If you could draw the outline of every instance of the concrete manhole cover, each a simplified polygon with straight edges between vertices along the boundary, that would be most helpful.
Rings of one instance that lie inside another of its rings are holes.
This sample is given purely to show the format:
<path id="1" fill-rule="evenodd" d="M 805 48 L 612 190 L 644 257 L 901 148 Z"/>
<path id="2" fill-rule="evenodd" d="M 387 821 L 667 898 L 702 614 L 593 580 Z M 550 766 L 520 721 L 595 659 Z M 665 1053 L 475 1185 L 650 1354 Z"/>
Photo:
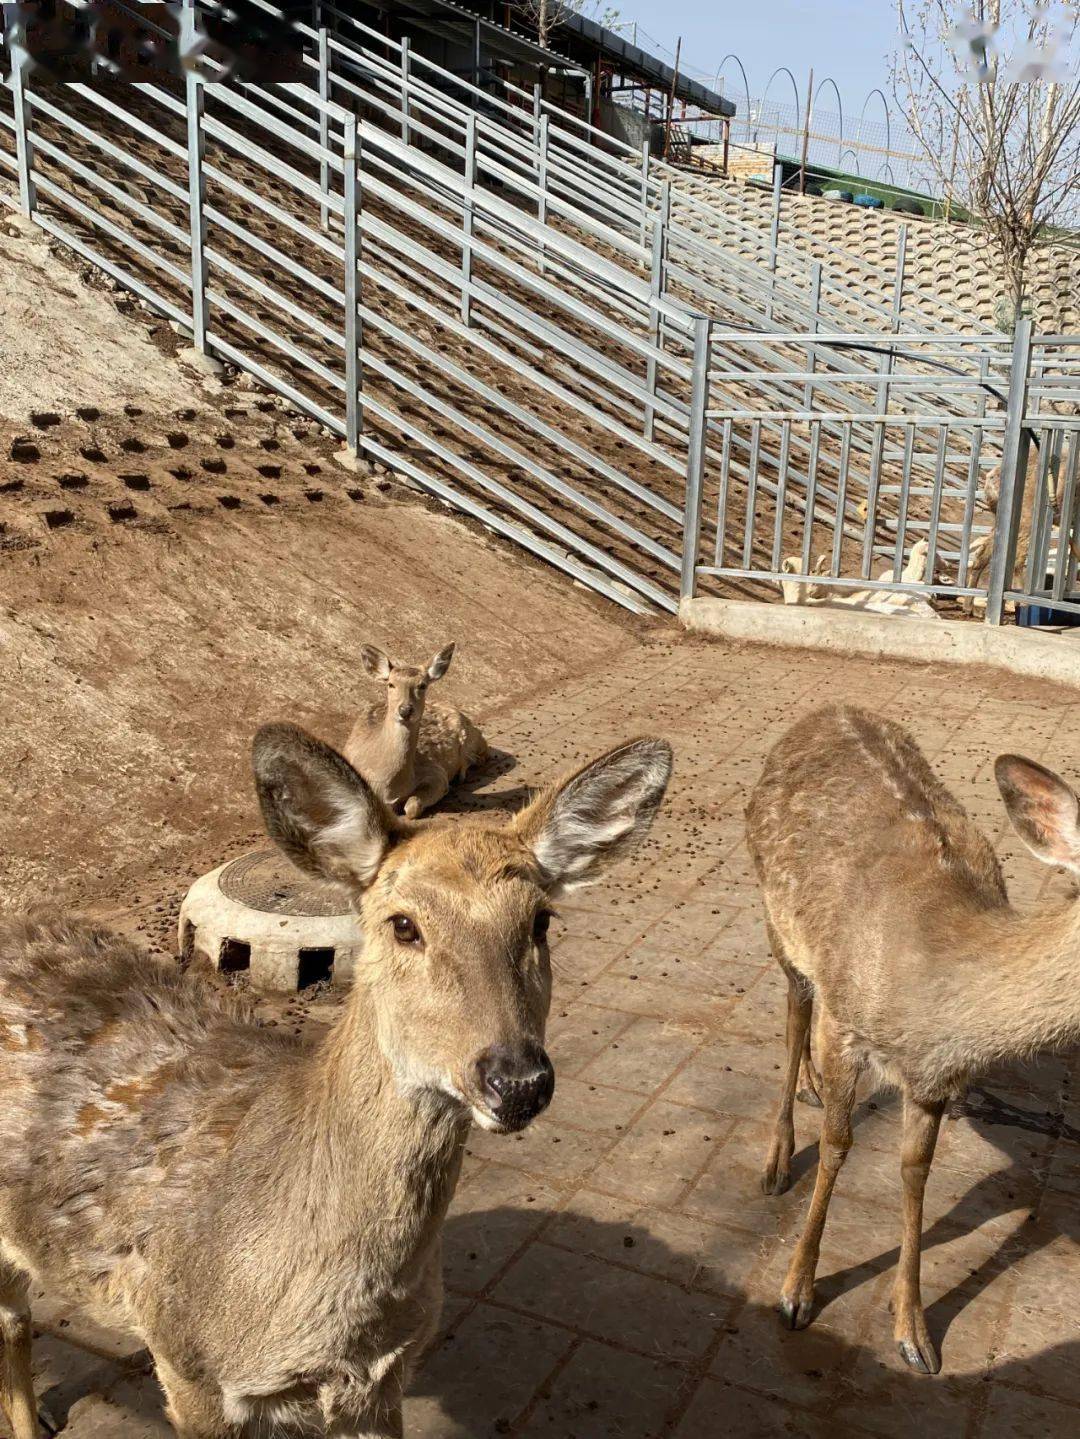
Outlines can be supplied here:
<path id="1" fill-rule="evenodd" d="M 295 992 L 326 981 L 338 985 L 350 983 L 363 944 L 358 917 L 350 911 L 342 891 L 306 877 L 275 851 L 256 851 L 223 865 L 194 882 L 182 905 L 179 923 L 179 951 L 192 961 L 207 962 L 222 973 L 248 973 L 252 986 L 261 990 Z"/>
<path id="2" fill-rule="evenodd" d="M 218 883 L 223 896 L 261 912 L 293 916 L 345 916 L 351 913 L 343 893 L 332 886 L 322 884 L 305 876 L 282 855 L 274 851 L 265 851 L 244 856 L 227 864 L 221 871 Z"/>

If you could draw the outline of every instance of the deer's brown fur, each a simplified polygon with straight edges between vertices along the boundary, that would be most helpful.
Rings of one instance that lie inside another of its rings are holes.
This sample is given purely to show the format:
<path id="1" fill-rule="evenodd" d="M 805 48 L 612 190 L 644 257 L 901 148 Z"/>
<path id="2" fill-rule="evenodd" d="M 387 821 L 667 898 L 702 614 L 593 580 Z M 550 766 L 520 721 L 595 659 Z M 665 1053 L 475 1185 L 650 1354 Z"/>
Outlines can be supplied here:
<path id="1" fill-rule="evenodd" d="M 465 776 L 470 768 L 486 759 L 488 746 L 480 730 L 466 714 L 451 706 L 426 703 L 427 688 L 446 673 L 456 647 L 452 644 L 443 649 L 425 669 L 397 663 L 373 646 L 364 646 L 360 654 L 367 674 L 386 685 L 385 703 L 372 706 L 356 720 L 343 752 L 387 804 L 415 819 L 447 793 L 451 784 Z"/>
<path id="2" fill-rule="evenodd" d="M 772 948 L 788 979 L 788 1058 L 779 1114 L 763 1180 L 767 1193 L 787 1188 L 794 1140 L 792 1106 L 812 1021 L 824 1114 L 817 1179 L 808 1217 L 783 1289 L 780 1308 L 793 1328 L 809 1322 L 819 1246 L 832 1187 L 852 1140 L 851 1113 L 857 1079 L 866 1070 L 901 1089 L 904 1108 L 903 1160 L 904 1226 L 894 1297 L 895 1334 L 905 1361 L 926 1373 L 941 1365 L 927 1330 L 920 1297 L 919 1256 L 923 1193 L 943 1108 L 950 1097 L 962 1093 L 972 1071 L 1080 1036 L 1080 906 L 1073 902 L 1025 916 L 1012 908 L 992 846 L 930 768 L 910 735 L 890 721 L 861 709 L 832 706 L 802 719 L 774 746 L 747 809 L 748 842 L 761 884 Z M 1005 755 L 997 761 L 997 779 L 1014 825 L 1039 859 L 1080 870 L 1080 802 L 1064 782 L 1031 761 Z"/>
<path id="3" fill-rule="evenodd" d="M 29 1363 L 29 1284 L 33 1278 L 109 1325 L 134 1333 L 152 1350 L 177 1432 L 186 1439 L 230 1439 L 267 1432 L 372 1439 L 401 1436 L 401 1398 L 410 1364 L 433 1333 L 440 1307 L 440 1230 L 457 1178 L 470 1118 L 497 1133 L 523 1127 L 551 1096 L 551 1070 L 542 1048 L 550 995 L 545 909 L 551 895 L 589 880 L 648 829 L 670 772 L 670 749 L 658 740 L 626 744 L 545 792 L 509 824 L 396 821 L 343 757 L 290 725 L 261 730 L 254 755 L 258 791 L 270 836 L 304 869 L 346 888 L 364 924 L 365 947 L 354 989 L 329 1036 L 311 1044 L 256 1025 L 244 1006 L 197 977 L 154 962 L 130 943 L 93 924 L 44 912 L 0 925 L 0 1324 L 7 1358 L 5 1396 L 16 1439 L 37 1436 Z"/>

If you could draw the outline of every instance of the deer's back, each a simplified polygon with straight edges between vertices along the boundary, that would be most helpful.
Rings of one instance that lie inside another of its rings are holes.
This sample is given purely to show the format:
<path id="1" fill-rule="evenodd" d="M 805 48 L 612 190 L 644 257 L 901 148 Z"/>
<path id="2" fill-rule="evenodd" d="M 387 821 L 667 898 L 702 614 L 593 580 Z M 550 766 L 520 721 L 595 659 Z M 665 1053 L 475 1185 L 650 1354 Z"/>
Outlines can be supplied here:
<path id="1" fill-rule="evenodd" d="M 451 779 L 484 756 L 487 746 L 480 730 L 470 718 L 461 711 L 450 706 L 428 704 L 422 717 L 417 752 L 422 761 L 439 765 Z"/>
<path id="2" fill-rule="evenodd" d="M 226 1203 L 219 1180 L 229 1167 L 229 1149 L 265 1089 L 264 1081 L 298 1046 L 256 1026 L 245 1009 L 140 952 L 135 946 L 97 926 L 69 918 L 39 913 L 0 925 L 0 1240 L 29 1270 L 109 1322 L 141 1330 L 146 1308 L 140 1301 L 179 1226 L 198 1229 L 201 1201 Z"/>
<path id="3" fill-rule="evenodd" d="M 880 985 L 879 966 L 933 963 L 948 950 L 950 925 L 962 926 L 964 912 L 1006 904 L 1002 874 L 991 845 L 948 789 L 938 780 L 910 734 L 880 715 L 854 707 L 834 706 L 814 712 L 797 722 L 772 749 L 747 809 L 747 836 L 770 918 L 792 963 L 810 978 L 829 987 L 838 999 L 848 984 Z"/>

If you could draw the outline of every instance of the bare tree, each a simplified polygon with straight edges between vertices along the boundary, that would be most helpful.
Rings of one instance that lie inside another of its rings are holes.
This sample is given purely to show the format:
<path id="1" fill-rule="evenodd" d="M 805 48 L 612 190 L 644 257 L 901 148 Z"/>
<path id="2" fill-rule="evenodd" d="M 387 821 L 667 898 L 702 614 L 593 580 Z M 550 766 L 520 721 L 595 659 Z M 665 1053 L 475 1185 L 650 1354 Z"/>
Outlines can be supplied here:
<path id="1" fill-rule="evenodd" d="M 952 0 L 897 0 L 901 43 L 893 58 L 892 75 L 894 95 L 932 175 L 949 204 L 964 206 L 984 229 L 1000 265 L 1008 304 L 1008 325 L 1025 310 L 1025 270 L 1033 247 L 1047 239 L 1052 226 L 1072 223 L 1080 200 L 1080 72 L 1075 53 L 1080 21 L 1074 0 L 1055 10 L 1044 0 L 976 0 L 966 9 Z"/>
<path id="2" fill-rule="evenodd" d="M 619 11 L 614 7 L 604 4 L 602 0 L 518 0 L 517 8 L 536 28 L 538 41 L 541 46 L 547 48 L 552 29 L 570 14 L 583 14 L 609 29 L 618 21 Z"/>

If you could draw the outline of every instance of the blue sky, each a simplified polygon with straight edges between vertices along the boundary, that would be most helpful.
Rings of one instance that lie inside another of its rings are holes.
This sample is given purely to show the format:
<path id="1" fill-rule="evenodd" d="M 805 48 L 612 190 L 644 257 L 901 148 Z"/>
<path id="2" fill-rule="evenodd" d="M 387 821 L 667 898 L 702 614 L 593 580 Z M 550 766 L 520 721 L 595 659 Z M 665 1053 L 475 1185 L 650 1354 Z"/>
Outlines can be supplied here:
<path id="1" fill-rule="evenodd" d="M 803 99 L 809 66 L 815 69 L 815 87 L 826 74 L 832 76 L 840 90 L 846 114 L 857 114 L 869 90 L 878 85 L 888 94 L 888 56 L 897 27 L 893 0 L 753 0 L 722 4 L 714 0 L 625 0 L 616 6 L 621 21 L 638 21 L 639 29 L 673 53 L 677 36 L 683 36 L 682 55 L 693 77 L 712 76 L 726 52 L 736 52 L 746 69 L 752 98 L 761 95 L 772 71 L 783 64 L 794 72 Z M 769 91 L 769 99 L 791 102 L 791 84 L 778 75 Z M 820 99 L 822 108 L 835 110 L 831 88 L 827 86 Z M 727 66 L 733 80 L 728 93 L 740 85 L 737 67 Z M 642 48 L 657 49 L 642 34 Z"/>

